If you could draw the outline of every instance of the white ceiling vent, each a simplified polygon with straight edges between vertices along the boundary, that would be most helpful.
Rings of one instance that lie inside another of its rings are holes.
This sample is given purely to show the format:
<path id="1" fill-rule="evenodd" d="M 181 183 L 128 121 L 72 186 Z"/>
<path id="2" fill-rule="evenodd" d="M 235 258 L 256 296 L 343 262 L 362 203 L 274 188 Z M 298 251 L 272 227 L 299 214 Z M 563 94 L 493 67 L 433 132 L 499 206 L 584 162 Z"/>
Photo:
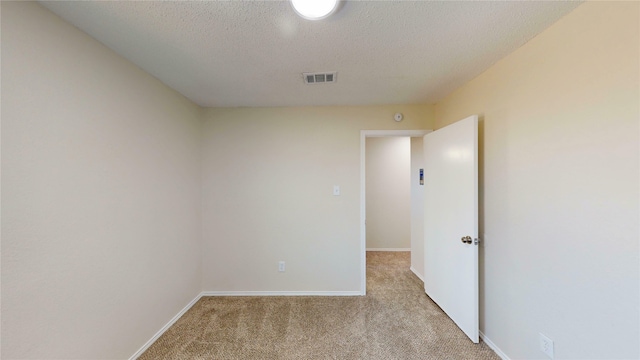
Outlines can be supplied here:
<path id="1" fill-rule="evenodd" d="M 324 73 L 303 73 L 304 83 L 308 84 L 334 83 L 337 79 L 337 72 L 326 72 Z"/>

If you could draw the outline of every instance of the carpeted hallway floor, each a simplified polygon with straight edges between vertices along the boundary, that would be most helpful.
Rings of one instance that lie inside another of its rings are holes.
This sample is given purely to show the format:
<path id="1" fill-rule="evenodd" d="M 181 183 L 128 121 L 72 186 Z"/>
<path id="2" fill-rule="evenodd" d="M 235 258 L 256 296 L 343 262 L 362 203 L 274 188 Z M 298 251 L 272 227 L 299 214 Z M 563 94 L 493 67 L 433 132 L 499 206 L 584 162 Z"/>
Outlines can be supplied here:
<path id="1" fill-rule="evenodd" d="M 204 297 L 155 342 L 139 359 L 143 360 L 160 359 L 392 359 L 500 359 L 485 343 L 473 344 L 454 324 L 424 293 L 422 283 L 410 270 L 410 252 L 367 252 L 367 295 L 363 297 Z"/>

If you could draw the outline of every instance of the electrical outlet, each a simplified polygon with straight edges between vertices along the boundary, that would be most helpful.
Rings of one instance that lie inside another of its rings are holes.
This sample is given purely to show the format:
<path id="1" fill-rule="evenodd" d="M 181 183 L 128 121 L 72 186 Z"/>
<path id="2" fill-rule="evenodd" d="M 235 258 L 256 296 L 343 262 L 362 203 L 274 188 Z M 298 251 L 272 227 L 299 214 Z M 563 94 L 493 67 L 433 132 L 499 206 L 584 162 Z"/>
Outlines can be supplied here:
<path id="1" fill-rule="evenodd" d="M 551 359 L 554 359 L 554 345 L 552 340 L 546 336 L 539 332 L 539 336 L 540 350 Z"/>
<path id="2" fill-rule="evenodd" d="M 285 272 L 285 261 L 279 261 L 278 266 L 278 271 L 281 272 Z"/>

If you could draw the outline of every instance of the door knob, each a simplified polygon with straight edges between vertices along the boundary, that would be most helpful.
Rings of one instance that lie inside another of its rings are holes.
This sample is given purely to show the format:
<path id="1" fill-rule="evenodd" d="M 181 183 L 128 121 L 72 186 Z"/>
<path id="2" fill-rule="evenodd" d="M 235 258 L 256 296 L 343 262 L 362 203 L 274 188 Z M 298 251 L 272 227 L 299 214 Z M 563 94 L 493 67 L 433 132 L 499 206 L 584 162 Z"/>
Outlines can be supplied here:
<path id="1" fill-rule="evenodd" d="M 469 236 L 464 236 L 466 237 L 462 237 L 461 240 L 463 243 L 470 244 L 472 243 L 472 238 Z"/>

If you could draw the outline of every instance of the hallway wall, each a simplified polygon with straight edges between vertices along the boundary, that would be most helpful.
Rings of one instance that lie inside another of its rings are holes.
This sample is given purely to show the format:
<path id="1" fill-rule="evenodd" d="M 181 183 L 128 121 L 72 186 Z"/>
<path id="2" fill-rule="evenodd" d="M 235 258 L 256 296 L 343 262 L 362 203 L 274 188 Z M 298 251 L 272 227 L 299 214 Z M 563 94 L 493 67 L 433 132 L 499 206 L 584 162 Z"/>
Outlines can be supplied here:
<path id="1" fill-rule="evenodd" d="M 366 198 L 367 234 L 366 245 L 367 249 L 411 249 L 411 190 L 410 186 L 411 160 L 411 141 L 409 137 L 368 137 L 366 141 Z"/>

